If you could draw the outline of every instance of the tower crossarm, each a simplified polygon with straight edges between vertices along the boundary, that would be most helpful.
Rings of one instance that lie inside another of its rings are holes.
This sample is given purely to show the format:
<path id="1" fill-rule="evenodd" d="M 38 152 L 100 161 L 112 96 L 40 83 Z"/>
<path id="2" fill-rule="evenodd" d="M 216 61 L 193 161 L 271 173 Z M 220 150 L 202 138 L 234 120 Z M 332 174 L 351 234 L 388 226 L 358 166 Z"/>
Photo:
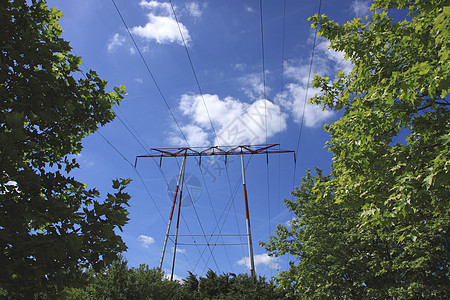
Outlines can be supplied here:
<path id="1" fill-rule="evenodd" d="M 210 156 L 225 155 L 258 154 L 285 153 L 292 153 L 295 151 L 289 150 L 285 150 L 277 148 L 278 144 L 265 144 L 261 145 L 245 145 L 223 146 L 195 147 L 184 147 L 162 148 L 151 148 L 148 154 L 142 155 L 137 156 L 137 158 L 150 157 L 172 157 L 195 156 Z"/>

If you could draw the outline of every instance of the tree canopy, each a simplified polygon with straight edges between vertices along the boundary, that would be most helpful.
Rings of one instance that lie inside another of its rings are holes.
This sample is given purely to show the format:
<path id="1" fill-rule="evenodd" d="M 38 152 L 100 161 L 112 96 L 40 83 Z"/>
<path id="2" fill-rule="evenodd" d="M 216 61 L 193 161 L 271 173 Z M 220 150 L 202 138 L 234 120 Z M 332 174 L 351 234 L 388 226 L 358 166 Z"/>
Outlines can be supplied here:
<path id="1" fill-rule="evenodd" d="M 156 268 L 149 268 L 145 263 L 136 268 L 128 268 L 126 260 L 120 259 L 104 270 L 97 272 L 90 270 L 90 283 L 84 288 L 71 288 L 66 290 L 65 296 L 69 299 L 75 300 L 82 299 L 219 299 L 286 299 L 290 299 L 284 290 L 279 288 L 272 282 L 267 282 L 264 277 L 252 277 L 246 274 L 225 273 L 218 275 L 210 269 L 202 278 L 189 271 L 189 276 L 181 281 L 171 281 L 166 278 L 163 273 Z"/>
<path id="2" fill-rule="evenodd" d="M 126 206 L 130 196 L 123 191 L 129 180 L 115 180 L 113 184 L 114 192 L 101 201 L 96 189 L 87 189 L 86 185 L 69 176 L 69 172 L 79 166 L 74 158 L 82 149 L 81 139 L 114 119 L 112 106 L 119 103 L 125 93 L 122 85 L 111 92 L 106 91 L 107 83 L 93 71 L 82 73 L 79 68 L 82 59 L 70 53 L 71 47 L 61 36 L 62 30 L 57 21 L 63 14 L 55 9 L 48 9 L 45 1 L 10 0 L 1 2 L 0 8 L 0 141 L 0 287 L 12 298 L 30 298 L 56 293 L 66 285 L 81 282 L 82 269 L 91 266 L 99 268 L 117 258 L 117 254 L 127 248 L 115 231 L 127 222 Z"/>
<path id="3" fill-rule="evenodd" d="M 171 281 L 165 278 L 163 273 L 156 268 L 151 269 L 146 265 L 142 264 L 137 268 L 129 268 L 125 259 L 121 258 L 112 263 L 112 265 L 98 272 L 94 270 L 90 269 L 88 273 L 89 277 L 89 284 L 81 288 L 67 288 L 64 295 L 67 299 L 79 300 L 114 299 L 183 299 L 181 285 L 176 281 Z"/>
<path id="4" fill-rule="evenodd" d="M 331 135 L 327 144 L 333 155 L 330 176 L 307 174 L 299 188 L 294 193 L 296 200 L 285 200 L 289 209 L 297 215 L 291 226 L 279 226 L 276 235 L 264 246 L 275 255 L 289 253 L 297 256 L 297 263 L 292 264 L 289 271 L 280 275 L 279 280 L 300 295 L 310 295 L 306 298 L 320 298 L 329 295 L 354 297 L 355 293 L 365 298 L 449 298 L 450 282 L 448 238 L 450 219 L 449 189 L 450 183 L 449 169 L 450 165 L 449 145 L 450 139 L 449 82 L 449 32 L 450 8 L 446 1 L 430 0 L 375 0 L 367 20 L 356 19 L 340 25 L 324 15 L 316 15 L 310 18 L 313 27 L 319 26 L 319 35 L 327 39 L 330 48 L 343 53 L 355 65 L 350 75 L 339 72 L 334 80 L 316 75 L 312 84 L 323 92 L 309 100 L 344 114 L 340 119 L 324 128 Z M 404 13 L 404 20 L 392 17 Z"/>

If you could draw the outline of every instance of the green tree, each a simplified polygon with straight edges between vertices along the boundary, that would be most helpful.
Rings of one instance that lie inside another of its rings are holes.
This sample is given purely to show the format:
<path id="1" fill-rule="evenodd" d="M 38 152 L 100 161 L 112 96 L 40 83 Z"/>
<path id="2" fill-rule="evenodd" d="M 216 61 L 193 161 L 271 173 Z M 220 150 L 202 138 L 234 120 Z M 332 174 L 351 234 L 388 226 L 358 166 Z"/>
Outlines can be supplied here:
<path id="1" fill-rule="evenodd" d="M 184 288 L 188 290 L 193 300 L 194 299 L 268 299 L 289 299 L 286 295 L 284 288 L 278 288 L 272 281 L 267 282 L 265 277 L 261 276 L 253 277 L 246 274 L 242 274 L 236 275 L 232 273 L 225 273 L 218 276 L 214 271 L 209 270 L 204 277 L 200 277 L 198 281 L 198 292 L 192 292 L 192 288 L 195 284 L 196 276 L 191 273 L 189 277 L 184 280 Z"/>
<path id="2" fill-rule="evenodd" d="M 278 225 L 276 233 L 267 244 L 262 243 L 272 255 L 283 255 L 289 253 L 297 258 L 297 264 L 291 263 L 289 270 L 279 274 L 277 280 L 288 293 L 296 298 L 309 299 L 325 299 L 339 297 L 355 299 L 361 299 L 368 298 L 381 299 L 389 298 L 388 290 L 401 282 L 402 274 L 390 266 L 390 261 L 394 255 L 390 253 L 394 248 L 385 241 L 390 234 L 379 226 L 362 231 L 357 227 L 360 219 L 360 209 L 350 208 L 335 202 L 334 190 L 332 184 L 332 177 L 323 175 L 321 170 L 317 169 L 315 177 L 308 171 L 298 188 L 293 193 L 295 200 L 285 200 L 286 205 L 290 211 L 294 212 L 295 216 L 289 225 Z M 401 246 L 393 245 L 401 252 Z"/>
<path id="3" fill-rule="evenodd" d="M 334 207 L 347 212 L 355 211 L 349 225 L 337 240 L 352 240 L 351 231 L 359 235 L 356 245 L 364 251 L 366 242 L 371 241 L 385 253 L 370 253 L 370 261 L 361 269 L 375 278 L 391 277 L 386 283 L 370 290 L 365 276 L 356 274 L 358 279 L 352 281 L 362 286 L 369 297 L 386 298 L 448 298 L 450 293 L 450 280 L 448 248 L 445 242 L 448 238 L 450 219 L 449 189 L 450 185 L 449 167 L 450 117 L 448 94 L 450 83 L 449 74 L 450 8 L 447 1 L 433 0 L 376 0 L 370 9 L 372 13 L 366 20 L 356 19 L 340 25 L 323 15 L 310 18 L 314 27 L 319 26 L 319 34 L 330 42 L 330 48 L 342 52 L 355 66 L 350 74 L 338 73 L 335 80 L 316 76 L 312 84 L 322 90 L 322 94 L 316 95 L 311 101 L 337 111 L 342 111 L 344 116 L 324 129 L 331 134 L 328 146 L 334 157 L 329 180 L 308 190 L 314 196 L 307 199 L 321 204 L 326 199 L 340 205 Z M 275 253 L 289 251 L 298 256 L 298 263 L 293 265 L 283 281 L 294 280 L 296 288 L 313 289 L 318 287 L 302 277 L 315 270 L 302 259 L 307 254 L 283 248 L 288 228 L 282 226 L 267 246 Z M 330 260 L 327 270 L 336 267 L 337 277 L 328 276 L 321 278 L 326 285 L 335 286 L 347 271 Z M 304 227 L 296 228 L 294 236 L 307 246 L 320 238 L 315 235 L 303 236 L 310 224 L 304 222 Z M 391 16 L 394 10 L 405 14 L 405 20 L 398 21 Z M 344 257 L 352 262 L 359 259 L 355 254 L 347 253 Z M 327 254 L 322 248 L 308 250 Z M 318 188 L 326 185 L 326 194 Z M 337 252 L 331 256 L 339 262 Z M 299 211 L 298 218 L 306 217 Z M 331 216 L 330 222 L 338 222 Z"/>
<path id="4" fill-rule="evenodd" d="M 65 295 L 67 299 L 75 300 L 106 299 L 250 299 L 292 299 L 286 296 L 284 288 L 279 288 L 272 282 L 267 282 L 264 277 L 252 277 L 246 274 L 239 274 L 225 273 L 218 276 L 214 271 L 210 270 L 202 277 L 198 279 L 196 275 L 190 272 L 188 277 L 181 282 L 168 280 L 157 268 L 150 268 L 143 263 L 139 268 L 128 268 L 126 260 L 121 259 L 116 261 L 110 266 L 98 272 L 91 269 L 88 273 L 90 282 L 85 288 L 68 288 Z"/>
<path id="5" fill-rule="evenodd" d="M 199 282 L 199 292 L 202 298 L 213 299 L 219 298 L 219 296 L 223 296 L 227 291 L 227 286 L 228 282 L 226 282 L 213 271 L 210 268 L 205 275 L 205 277 L 200 277 Z"/>
<path id="6" fill-rule="evenodd" d="M 225 299 L 245 299 L 249 300 L 254 299 L 268 300 L 275 299 L 293 299 L 286 294 L 286 290 L 282 287 L 280 288 L 271 281 L 267 281 L 264 276 L 259 276 L 253 277 L 248 274 L 240 274 L 235 277 L 227 274 L 229 278 L 230 286 L 227 294 Z"/>
<path id="7" fill-rule="evenodd" d="M 123 190 L 130 180 L 114 180 L 113 187 L 116 191 L 99 201 L 99 192 L 74 179 L 67 174 L 79 166 L 73 157 L 82 150 L 81 139 L 114 119 L 112 106 L 119 103 L 124 93 L 124 87 L 114 88 L 113 92 L 105 92 L 107 83 L 99 78 L 93 70 L 84 74 L 78 69 L 82 59 L 71 54 L 69 43 L 61 38 L 62 31 L 57 20 L 63 15 L 55 9 L 48 9 L 44 0 L 9 0 L 0 3 L 0 120 L 0 286 L 10 298 L 50 298 L 65 286 L 82 282 L 83 270 L 91 266 L 99 268 L 112 262 L 126 247 L 121 238 L 114 232 L 128 221 L 125 207 L 130 197 Z"/>
<path id="8" fill-rule="evenodd" d="M 198 295 L 199 281 L 196 276 L 195 274 L 194 274 L 190 271 L 188 271 L 189 276 L 182 280 L 184 281 L 183 282 L 182 285 L 183 285 L 183 289 L 194 299 L 199 296 Z"/>
<path id="9" fill-rule="evenodd" d="M 181 284 L 177 281 L 171 281 L 164 277 L 164 273 L 160 272 L 157 268 L 150 268 L 146 265 L 142 264 L 137 268 L 128 268 L 127 261 L 121 258 L 108 267 L 98 272 L 90 270 L 90 283 L 86 287 L 80 288 L 71 288 L 66 290 L 66 298 L 74 300 L 121 299 L 190 299 L 189 294 L 184 291 Z"/>

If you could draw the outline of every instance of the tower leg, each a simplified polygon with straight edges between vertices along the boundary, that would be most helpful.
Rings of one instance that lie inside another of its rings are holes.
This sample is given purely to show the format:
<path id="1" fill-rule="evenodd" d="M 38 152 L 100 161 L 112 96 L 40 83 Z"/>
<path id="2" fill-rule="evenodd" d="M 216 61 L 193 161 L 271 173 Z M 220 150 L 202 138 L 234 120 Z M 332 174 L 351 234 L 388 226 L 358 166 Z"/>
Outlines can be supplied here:
<path id="1" fill-rule="evenodd" d="M 243 180 L 244 200 L 245 205 L 246 221 L 247 232 L 248 242 L 249 255 L 250 263 L 250 272 L 252 277 L 255 276 L 255 270 L 254 261 L 253 250 L 251 233 L 250 220 L 249 210 L 248 206 L 248 202 L 246 186 L 245 171 L 244 164 L 243 153 L 241 153 L 241 158 L 242 176 Z"/>
<path id="2" fill-rule="evenodd" d="M 180 216 L 181 208 L 181 204 L 183 188 L 184 181 L 185 167 L 185 163 L 182 167 L 182 171 L 180 187 L 180 191 L 178 209 L 177 220 L 175 237 L 173 253 L 172 267 L 171 271 L 171 275 L 170 280 L 173 280 L 174 269 L 175 263 L 176 252 L 178 235 L 179 225 Z M 185 161 L 186 157 L 186 155 L 184 158 Z"/>
<path id="3" fill-rule="evenodd" d="M 177 185 L 175 191 L 174 197 L 168 224 L 167 226 L 166 233 L 164 241 L 158 269 L 161 271 L 167 243 L 168 238 L 170 230 L 172 219 L 178 193 L 180 182 L 185 164 L 186 160 L 186 156 L 184 156 L 182 162 L 180 169 L 179 174 L 177 181 Z"/>

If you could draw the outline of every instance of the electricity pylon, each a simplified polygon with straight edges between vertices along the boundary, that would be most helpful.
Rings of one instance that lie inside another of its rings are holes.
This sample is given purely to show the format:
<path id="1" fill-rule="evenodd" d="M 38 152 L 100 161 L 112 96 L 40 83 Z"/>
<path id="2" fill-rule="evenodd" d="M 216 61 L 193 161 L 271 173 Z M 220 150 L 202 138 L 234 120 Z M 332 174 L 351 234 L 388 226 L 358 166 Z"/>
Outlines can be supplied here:
<path id="1" fill-rule="evenodd" d="M 183 157 L 182 163 L 180 168 L 168 223 L 159 265 L 161 271 L 163 262 L 168 239 L 177 197 L 179 191 L 179 202 L 178 206 L 176 230 L 174 243 L 172 267 L 171 272 L 171 281 L 173 277 L 178 234 L 182 195 L 184 179 L 186 159 L 189 156 L 198 156 L 201 164 L 201 157 L 206 156 L 225 156 L 225 162 L 228 155 L 241 155 L 241 164 L 243 185 L 247 235 L 247 240 L 250 262 L 250 272 L 251 276 L 255 276 L 255 271 L 252 239 L 251 235 L 250 218 L 246 185 L 246 181 L 244 163 L 244 155 L 251 154 L 266 154 L 268 159 L 268 154 L 281 153 L 294 153 L 295 160 L 295 152 L 290 150 L 275 149 L 280 144 L 265 144 L 263 145 L 248 145 L 226 146 L 196 147 L 162 148 L 151 148 L 149 153 L 144 155 L 140 155 L 136 157 L 136 164 L 138 158 L 151 157 L 159 157 L 161 165 L 163 157 Z"/>

